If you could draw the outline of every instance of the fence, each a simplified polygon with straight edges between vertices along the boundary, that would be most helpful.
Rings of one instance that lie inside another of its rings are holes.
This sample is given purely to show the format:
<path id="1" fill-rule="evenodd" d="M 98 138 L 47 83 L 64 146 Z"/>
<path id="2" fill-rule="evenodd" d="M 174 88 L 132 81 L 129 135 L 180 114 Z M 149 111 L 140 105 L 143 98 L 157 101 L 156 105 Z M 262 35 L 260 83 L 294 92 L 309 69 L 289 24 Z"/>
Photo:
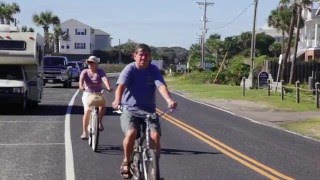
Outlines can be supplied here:
<path id="1" fill-rule="evenodd" d="M 276 82 L 275 84 L 272 84 L 270 79 L 268 79 L 267 91 L 267 95 L 270 96 L 272 87 L 274 87 L 275 91 L 277 91 L 277 89 L 280 89 L 281 95 L 281 100 L 284 100 L 285 90 L 286 89 L 290 89 L 295 90 L 296 94 L 296 103 L 300 103 L 300 96 L 301 92 L 313 92 L 311 93 L 315 94 L 315 100 L 316 108 L 319 108 L 319 103 L 320 87 L 320 83 L 318 82 L 315 83 L 315 89 L 312 89 L 312 90 L 300 88 L 300 83 L 301 82 L 297 81 L 295 87 L 284 86 L 284 81 L 282 80 L 279 87 Z M 246 88 L 245 86 L 245 82 L 246 78 L 244 76 L 242 80 L 243 81 L 242 94 L 244 97 L 245 95 Z"/>
<path id="2" fill-rule="evenodd" d="M 298 80 L 302 83 L 307 83 L 309 79 L 309 77 L 313 77 L 315 80 L 320 82 L 320 63 L 318 62 L 306 62 L 302 61 L 304 62 L 297 62 L 296 66 L 295 67 L 295 72 L 296 72 L 293 78 L 293 82 L 298 81 Z M 278 62 L 277 62 L 272 61 L 268 63 L 269 65 L 269 67 L 268 68 L 270 73 L 274 79 L 277 77 L 277 73 L 279 65 Z M 284 82 L 288 83 L 289 81 L 291 65 L 293 63 L 289 62 L 285 66 L 283 78 Z"/>
<path id="3" fill-rule="evenodd" d="M 285 89 L 290 89 L 295 90 L 296 94 L 296 103 L 300 103 L 300 96 L 301 92 L 311 92 L 315 94 L 315 100 L 316 108 L 319 108 L 319 97 L 320 91 L 319 93 L 320 87 L 320 83 L 318 82 L 315 83 L 315 89 L 312 89 L 312 90 L 300 88 L 300 82 L 298 81 L 296 82 L 295 87 L 284 86 L 284 81 L 282 80 L 281 82 L 282 86 L 272 85 L 270 80 L 268 80 L 268 84 L 267 89 L 268 96 L 272 95 L 271 94 L 271 87 L 277 88 L 281 89 L 281 100 L 284 100 Z"/>

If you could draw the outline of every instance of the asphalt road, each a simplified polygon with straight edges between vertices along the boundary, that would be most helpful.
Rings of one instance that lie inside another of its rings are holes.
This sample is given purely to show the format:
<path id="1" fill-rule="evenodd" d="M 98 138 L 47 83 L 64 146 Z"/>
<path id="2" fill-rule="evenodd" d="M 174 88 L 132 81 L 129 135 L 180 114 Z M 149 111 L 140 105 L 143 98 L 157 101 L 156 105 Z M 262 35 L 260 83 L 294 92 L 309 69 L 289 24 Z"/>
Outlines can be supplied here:
<path id="1" fill-rule="evenodd" d="M 320 142 L 312 140 L 277 129 L 251 122 L 215 108 L 189 100 L 174 94 L 174 98 L 178 101 L 178 110 L 168 116 L 161 117 L 162 133 L 162 146 L 160 163 L 161 175 L 164 179 L 173 180 L 184 179 L 189 180 L 200 179 L 320 179 Z M 76 180 L 98 179 L 120 179 L 119 170 L 122 159 L 122 142 L 123 134 L 120 127 L 119 116 L 112 113 L 111 103 L 114 97 L 114 93 L 105 93 L 108 108 L 104 120 L 105 130 L 101 133 L 98 153 L 93 153 L 87 142 L 80 139 L 82 114 L 81 92 L 77 93 L 77 83 L 73 83 L 74 88 L 64 89 L 59 86 L 46 87 L 44 93 L 44 99 L 38 108 L 31 110 L 25 115 L 17 115 L 14 107 L 2 107 L 0 113 L 0 179 L 68 179 L 73 176 Z M 165 109 L 165 102 L 158 96 L 158 109 Z"/>

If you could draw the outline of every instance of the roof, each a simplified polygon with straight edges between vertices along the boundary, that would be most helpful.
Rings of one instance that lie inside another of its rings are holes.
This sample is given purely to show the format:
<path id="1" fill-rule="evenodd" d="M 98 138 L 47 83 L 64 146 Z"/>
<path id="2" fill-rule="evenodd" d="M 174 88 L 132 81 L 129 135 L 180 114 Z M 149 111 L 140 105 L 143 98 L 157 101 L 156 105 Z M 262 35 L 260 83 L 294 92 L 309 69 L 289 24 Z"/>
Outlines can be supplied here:
<path id="1" fill-rule="evenodd" d="M 261 33 L 263 32 L 273 37 L 277 37 L 281 36 L 282 38 L 282 33 L 276 29 L 268 26 L 266 23 L 263 27 L 257 30 L 256 29 L 256 33 Z"/>
<path id="2" fill-rule="evenodd" d="M 105 32 L 100 29 L 95 29 L 94 32 L 95 35 L 105 35 L 109 36 L 111 35 Z"/>
<path id="3" fill-rule="evenodd" d="M 81 27 L 85 26 L 84 27 L 92 28 L 92 27 L 75 19 L 71 18 L 71 19 L 65 21 L 61 23 L 61 27 L 62 26 L 69 24 L 76 24 L 78 26 L 83 26 Z"/>

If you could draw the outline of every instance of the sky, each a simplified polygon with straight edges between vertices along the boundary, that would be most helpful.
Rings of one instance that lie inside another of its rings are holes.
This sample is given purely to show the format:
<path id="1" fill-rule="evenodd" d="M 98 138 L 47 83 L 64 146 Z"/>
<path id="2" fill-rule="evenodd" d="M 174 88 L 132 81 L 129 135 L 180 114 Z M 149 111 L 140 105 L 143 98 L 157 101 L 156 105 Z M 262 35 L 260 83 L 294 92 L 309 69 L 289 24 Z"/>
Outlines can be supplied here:
<path id="1" fill-rule="evenodd" d="M 60 21 L 63 22 L 71 18 L 75 19 L 92 27 L 109 33 L 112 38 L 112 46 L 124 43 L 130 40 L 140 43 L 145 43 L 152 46 L 159 47 L 168 47 L 177 46 L 189 49 L 192 44 L 199 42 L 198 38 L 201 33 L 203 25 L 201 18 L 204 14 L 204 10 L 203 6 L 199 6 L 197 2 L 204 2 L 204 0 L 75 0 L 0 0 L 0 2 L 10 3 L 15 2 L 20 6 L 21 12 L 13 16 L 20 22 L 19 25 L 31 27 L 43 34 L 43 30 L 39 27 L 35 26 L 32 21 L 32 15 L 48 10 L 60 18 Z M 219 34 L 223 38 L 230 36 L 237 35 L 247 31 L 252 31 L 253 26 L 254 0 L 206 0 L 214 4 L 207 7 L 207 29 L 206 39 L 212 34 Z M 258 0 L 256 29 L 262 28 L 266 23 L 271 10 L 276 8 L 280 0 Z"/>

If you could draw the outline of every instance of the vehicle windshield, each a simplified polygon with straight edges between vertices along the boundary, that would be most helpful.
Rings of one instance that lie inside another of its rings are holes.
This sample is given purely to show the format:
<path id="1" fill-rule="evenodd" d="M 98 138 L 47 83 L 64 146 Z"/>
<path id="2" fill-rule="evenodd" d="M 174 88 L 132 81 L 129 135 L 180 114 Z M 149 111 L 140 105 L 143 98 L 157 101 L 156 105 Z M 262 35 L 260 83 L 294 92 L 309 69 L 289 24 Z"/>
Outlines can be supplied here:
<path id="1" fill-rule="evenodd" d="M 71 67 L 76 68 L 76 63 L 68 63 L 68 66 L 73 66 Z"/>
<path id="2" fill-rule="evenodd" d="M 0 66 L 0 79 L 17 80 L 23 80 L 23 74 L 21 68 L 22 67 L 16 66 Z"/>
<path id="3" fill-rule="evenodd" d="M 44 57 L 44 65 L 47 66 L 64 66 L 64 64 L 65 58 L 61 57 Z"/>

